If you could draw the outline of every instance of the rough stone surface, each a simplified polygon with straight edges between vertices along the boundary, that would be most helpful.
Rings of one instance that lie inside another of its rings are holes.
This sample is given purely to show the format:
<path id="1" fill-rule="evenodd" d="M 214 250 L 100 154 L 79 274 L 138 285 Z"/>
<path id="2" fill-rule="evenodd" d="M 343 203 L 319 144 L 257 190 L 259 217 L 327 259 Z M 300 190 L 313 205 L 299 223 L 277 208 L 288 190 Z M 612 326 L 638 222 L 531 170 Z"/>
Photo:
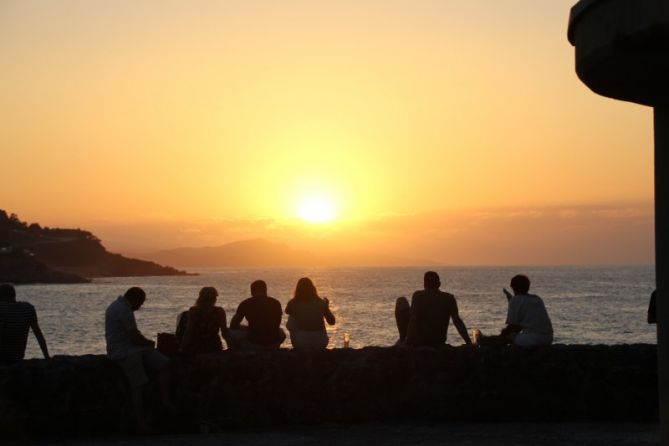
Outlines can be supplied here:
<path id="1" fill-rule="evenodd" d="M 381 348 L 341 349 L 308 355 L 286 350 L 260 353 L 230 353 L 192 358 L 176 358 L 172 364 L 174 395 L 182 413 L 176 417 L 167 416 L 153 400 L 158 399 L 155 383 L 146 387 L 148 415 L 153 425 L 161 432 L 223 431 L 230 428 L 358 422 L 421 421 L 655 421 L 657 416 L 656 346 L 639 344 L 612 346 L 560 345 L 537 349 L 456 347 L 437 349 Z M 6 438 L 107 435 L 133 431 L 127 389 L 122 374 L 115 364 L 104 357 L 90 355 L 78 357 L 57 357 L 49 361 L 31 360 L 12 366 L 0 367 L 0 433 Z"/>

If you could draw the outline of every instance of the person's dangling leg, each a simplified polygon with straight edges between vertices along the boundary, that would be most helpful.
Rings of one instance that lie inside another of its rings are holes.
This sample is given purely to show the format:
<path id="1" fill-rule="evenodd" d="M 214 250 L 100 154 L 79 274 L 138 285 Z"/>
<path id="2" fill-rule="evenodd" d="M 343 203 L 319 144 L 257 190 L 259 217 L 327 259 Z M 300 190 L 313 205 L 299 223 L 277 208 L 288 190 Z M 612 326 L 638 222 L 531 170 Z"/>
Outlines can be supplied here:
<path id="1" fill-rule="evenodd" d="M 404 343 L 406 339 L 411 312 L 410 305 L 406 297 L 399 297 L 396 301 L 395 310 L 395 314 L 396 324 L 398 329 L 399 335 L 399 343 Z"/>
<path id="2" fill-rule="evenodd" d="M 119 365 L 123 371 L 127 379 L 129 385 L 132 407 L 137 429 L 141 432 L 150 432 L 150 428 L 146 423 L 143 408 L 143 387 L 148 381 L 144 368 L 141 352 L 135 352 L 122 359 L 118 360 Z"/>
<path id="3" fill-rule="evenodd" d="M 158 373 L 158 381 L 161 401 L 164 407 L 173 414 L 177 413 L 178 411 L 172 400 L 171 393 L 171 383 L 170 362 L 168 358 L 156 350 L 152 349 L 148 349 L 142 352 L 143 360 L 146 367 Z"/>

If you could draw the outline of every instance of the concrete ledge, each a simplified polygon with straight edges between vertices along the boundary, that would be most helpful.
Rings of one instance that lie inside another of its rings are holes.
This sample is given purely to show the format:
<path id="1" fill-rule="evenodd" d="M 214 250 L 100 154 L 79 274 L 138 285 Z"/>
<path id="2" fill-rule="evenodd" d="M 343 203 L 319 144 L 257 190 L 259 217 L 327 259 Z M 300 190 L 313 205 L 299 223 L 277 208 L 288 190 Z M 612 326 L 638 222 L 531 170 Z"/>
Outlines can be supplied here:
<path id="1" fill-rule="evenodd" d="M 288 351 L 257 353 L 224 353 L 217 355 L 175 359 L 172 365 L 175 399 L 184 412 L 177 418 L 169 418 L 161 413 L 158 405 L 147 402 L 147 411 L 160 432 L 219 431 L 235 427 L 406 420 L 490 421 L 654 421 L 657 417 L 657 397 L 656 346 L 639 344 L 612 346 L 560 345 L 537 349 L 454 347 L 435 349 L 383 348 L 340 349 L 309 355 Z M 128 394 L 123 377 L 115 364 L 104 357 L 90 355 L 78 357 L 57 357 L 49 361 L 31 360 L 10 367 L 0 367 L 0 433 L 6 438 L 119 434 L 132 431 L 132 422 Z M 155 384 L 146 388 L 148 398 L 156 397 Z"/>

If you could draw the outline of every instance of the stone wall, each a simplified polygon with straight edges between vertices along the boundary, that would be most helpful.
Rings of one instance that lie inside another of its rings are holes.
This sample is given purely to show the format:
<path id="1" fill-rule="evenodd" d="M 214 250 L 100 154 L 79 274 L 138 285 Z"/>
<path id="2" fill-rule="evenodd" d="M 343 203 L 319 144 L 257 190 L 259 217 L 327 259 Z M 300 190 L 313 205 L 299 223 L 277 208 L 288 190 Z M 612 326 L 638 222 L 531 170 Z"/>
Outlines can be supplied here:
<path id="1" fill-rule="evenodd" d="M 308 355 L 286 350 L 261 353 L 223 353 L 219 355 L 174 359 L 172 366 L 175 399 L 183 412 L 177 417 L 162 414 L 158 404 L 146 402 L 149 418 L 160 432 L 215 431 L 239 427 L 400 420 L 533 421 L 655 420 L 657 416 L 656 347 L 652 345 L 590 346 L 580 345 L 557 345 L 549 348 L 524 349 L 506 348 L 446 347 L 442 349 L 376 348 L 334 350 Z M 0 434 L 6 438 L 110 434 L 133 431 L 127 388 L 121 373 L 114 363 L 101 356 L 57 357 L 49 361 L 32 360 L 0 369 Z M 157 399 L 157 387 L 152 383 L 145 388 L 148 400 Z"/>

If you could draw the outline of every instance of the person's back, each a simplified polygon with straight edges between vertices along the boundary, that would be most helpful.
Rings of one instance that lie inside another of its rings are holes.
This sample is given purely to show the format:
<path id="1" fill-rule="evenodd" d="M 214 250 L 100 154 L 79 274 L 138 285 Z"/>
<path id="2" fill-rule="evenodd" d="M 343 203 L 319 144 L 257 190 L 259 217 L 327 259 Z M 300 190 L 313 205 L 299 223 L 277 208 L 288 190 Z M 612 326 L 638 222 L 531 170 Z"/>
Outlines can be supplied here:
<path id="1" fill-rule="evenodd" d="M 422 290 L 414 293 L 411 303 L 411 316 L 409 320 L 406 343 L 410 345 L 431 346 L 436 346 L 443 345 L 446 341 L 449 321 L 453 314 L 457 315 L 457 309 L 454 296 L 448 293 L 437 290 Z"/>
<path id="2" fill-rule="evenodd" d="M 553 330 L 551 321 L 549 317 L 543 300 L 538 296 L 530 294 L 518 294 L 513 296 L 509 303 L 507 320 L 507 324 L 515 324 L 523 327 L 521 333 L 527 333 L 545 335 L 553 335 Z"/>
<path id="3" fill-rule="evenodd" d="M 438 274 L 433 271 L 427 271 L 424 275 L 424 289 L 413 293 L 410 307 L 405 297 L 398 298 L 396 304 L 396 319 L 400 335 L 399 344 L 405 344 L 415 346 L 425 346 L 436 347 L 446 344 L 449 321 L 452 319 L 455 327 L 466 344 L 472 344 L 467 332 L 465 324 L 459 316 L 457 304 L 454 296 L 448 293 L 440 291 L 441 282 Z"/>
<path id="4" fill-rule="evenodd" d="M 186 328 L 182 340 L 180 348 L 183 353 L 192 354 L 213 353 L 222 351 L 223 347 L 220 334 L 226 335 L 227 331 L 227 327 L 226 314 L 223 308 L 215 305 L 218 295 L 218 291 L 213 287 L 203 287 L 200 291 L 195 305 L 188 310 L 187 317 Z"/>
<path id="5" fill-rule="evenodd" d="M 255 280 L 250 287 L 252 297 L 243 300 L 239 305 L 230 323 L 229 347 L 239 350 L 268 349 L 278 349 L 286 337 L 285 332 L 280 328 L 282 316 L 282 310 L 280 302 L 267 294 L 267 284 L 262 280 Z M 242 325 L 244 318 L 248 322 L 247 326 Z"/>
<path id="6" fill-rule="evenodd" d="M 237 312 L 245 317 L 248 322 L 248 339 L 252 344 L 261 345 L 273 345 L 279 340 L 279 330 L 282 318 L 282 310 L 280 302 L 275 298 L 268 296 L 258 296 L 245 299 L 240 305 Z"/>
<path id="7" fill-rule="evenodd" d="M 37 319 L 35 308 L 30 303 L 24 302 L 0 302 L 0 363 L 4 362 L 8 363 L 22 360 L 24 358 L 29 330 L 31 326 Z"/>
<path id="8" fill-rule="evenodd" d="M 132 308 L 128 302 L 123 296 L 120 296 L 108 306 L 105 312 L 105 335 L 107 351 L 108 356 L 113 359 L 119 359 L 125 357 L 142 349 L 143 347 L 136 344 L 131 337 L 131 332 L 138 329 L 137 327 Z"/>
<path id="9" fill-rule="evenodd" d="M 190 336 L 186 338 L 183 347 L 183 351 L 188 354 L 211 353 L 217 352 L 222 350 L 222 343 L 220 335 L 221 325 L 226 317 L 223 308 L 216 306 L 212 308 L 207 308 L 199 306 L 194 306 L 189 309 L 187 326 L 190 327 Z"/>
<path id="10" fill-rule="evenodd" d="M 286 313 L 291 316 L 291 320 L 297 329 L 305 331 L 316 331 L 325 330 L 324 318 L 328 307 L 325 301 L 319 298 L 305 300 L 291 299 L 286 306 Z"/>
<path id="11" fill-rule="evenodd" d="M 34 307 L 29 302 L 16 302 L 16 291 L 12 284 L 0 284 L 0 364 L 10 364 L 23 360 L 27 344 L 27 340 L 29 329 L 32 329 L 45 359 L 49 359 L 50 357 L 45 339 L 37 320 L 37 315 Z"/>
<path id="12" fill-rule="evenodd" d="M 298 280 L 294 296 L 287 304 L 285 311 L 289 316 L 287 327 L 290 332 L 291 343 L 294 349 L 305 352 L 322 350 L 326 348 L 329 342 L 329 337 L 325 328 L 325 320 L 329 325 L 333 325 L 337 322 L 329 307 L 329 300 L 318 296 L 316 288 L 311 280 L 305 277 Z"/>

